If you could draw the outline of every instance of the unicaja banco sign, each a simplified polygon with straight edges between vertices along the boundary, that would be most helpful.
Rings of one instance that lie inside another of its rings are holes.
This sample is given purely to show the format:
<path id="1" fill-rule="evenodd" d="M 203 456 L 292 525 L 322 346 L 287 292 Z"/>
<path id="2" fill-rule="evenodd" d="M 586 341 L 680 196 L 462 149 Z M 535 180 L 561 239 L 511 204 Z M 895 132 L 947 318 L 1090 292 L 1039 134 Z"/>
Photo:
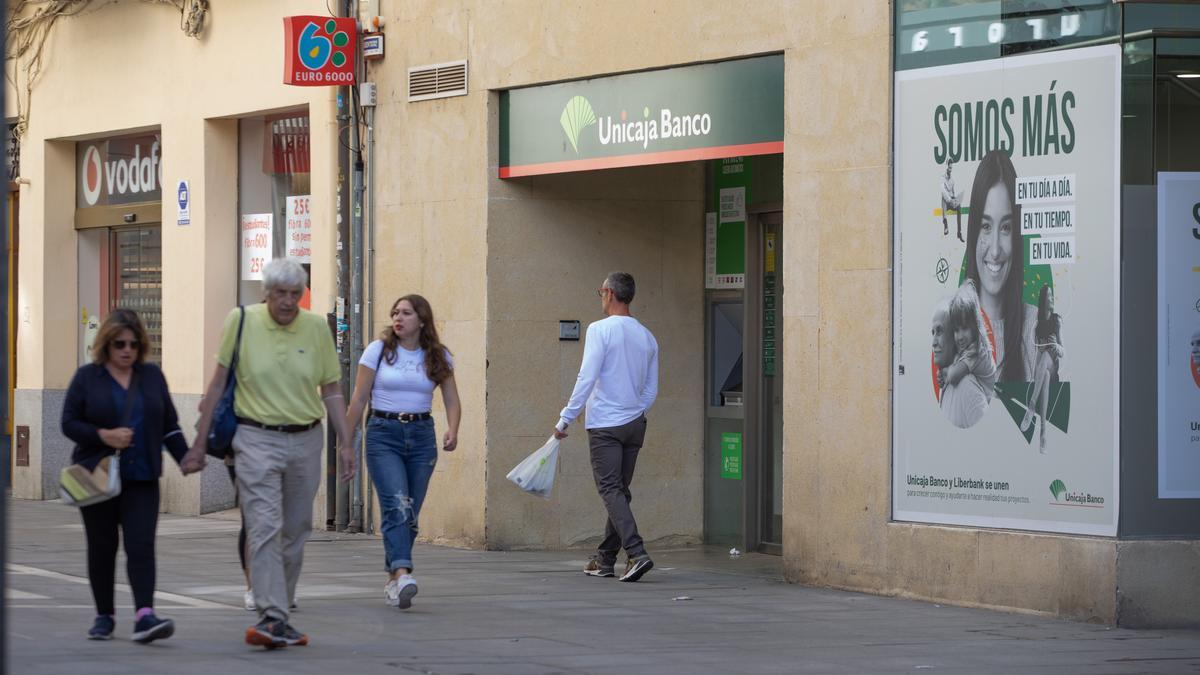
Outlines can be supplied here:
<path id="1" fill-rule="evenodd" d="M 649 107 L 642 107 L 641 117 L 631 117 L 626 110 L 621 110 L 617 118 L 607 115 L 598 119 L 589 101 L 582 96 L 575 96 L 568 101 L 560 118 L 561 125 L 575 152 L 579 154 L 579 138 L 582 132 L 598 122 L 595 132 L 601 146 L 624 144 L 640 144 L 643 150 L 647 150 L 653 142 L 660 139 L 681 138 L 695 136 L 708 136 L 712 129 L 712 117 L 707 113 L 676 115 L 669 109 L 663 108 L 653 117 Z"/>
<path id="2" fill-rule="evenodd" d="M 500 178 L 585 170 L 778 153 L 783 152 L 783 57 L 776 55 L 623 75 L 501 92 Z"/>
<path id="3" fill-rule="evenodd" d="M 77 162 L 77 208 L 83 208 L 118 204 L 161 201 L 161 173 L 160 140 L 158 135 L 121 137 L 78 143 L 76 148 Z"/>
<path id="4" fill-rule="evenodd" d="M 284 84 L 303 86 L 349 85 L 355 83 L 355 62 L 357 30 L 356 20 L 348 17 L 295 16 L 284 18 L 285 48 Z"/>

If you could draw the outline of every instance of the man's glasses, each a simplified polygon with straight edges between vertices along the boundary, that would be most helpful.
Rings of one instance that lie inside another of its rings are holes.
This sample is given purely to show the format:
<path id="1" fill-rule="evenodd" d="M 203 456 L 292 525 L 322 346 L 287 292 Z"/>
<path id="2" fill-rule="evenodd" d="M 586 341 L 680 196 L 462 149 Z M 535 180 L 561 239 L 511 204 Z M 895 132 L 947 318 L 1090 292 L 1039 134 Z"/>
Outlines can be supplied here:
<path id="1" fill-rule="evenodd" d="M 118 340 L 113 340 L 111 344 L 118 350 L 123 350 L 127 348 L 134 349 L 138 349 L 141 343 L 137 340 L 124 340 L 116 339 Z"/>
<path id="2" fill-rule="evenodd" d="M 605 292 L 610 292 L 611 290 L 612 289 L 605 288 L 601 288 L 596 290 L 599 297 L 603 297 Z"/>

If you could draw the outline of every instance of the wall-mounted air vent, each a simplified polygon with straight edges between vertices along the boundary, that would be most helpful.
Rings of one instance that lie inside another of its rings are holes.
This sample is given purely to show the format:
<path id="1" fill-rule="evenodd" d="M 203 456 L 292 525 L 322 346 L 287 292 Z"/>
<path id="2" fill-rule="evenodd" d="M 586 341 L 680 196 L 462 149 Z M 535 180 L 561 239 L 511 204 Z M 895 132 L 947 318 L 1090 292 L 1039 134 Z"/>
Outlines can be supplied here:
<path id="1" fill-rule="evenodd" d="M 467 60 L 408 68 L 408 102 L 464 95 L 468 94 L 468 77 Z"/>

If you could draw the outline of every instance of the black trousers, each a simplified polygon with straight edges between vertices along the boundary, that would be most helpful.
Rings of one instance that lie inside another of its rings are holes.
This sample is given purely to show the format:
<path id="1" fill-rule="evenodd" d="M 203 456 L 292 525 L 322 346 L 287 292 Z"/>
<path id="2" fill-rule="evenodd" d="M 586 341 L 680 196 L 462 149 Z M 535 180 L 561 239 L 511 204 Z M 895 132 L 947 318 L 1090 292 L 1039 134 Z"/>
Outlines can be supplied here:
<path id="1" fill-rule="evenodd" d="M 646 554 L 645 548 L 630 507 L 632 497 L 629 487 L 632 480 L 638 455 L 644 441 L 647 421 L 644 415 L 622 426 L 588 430 L 591 461 L 594 479 L 599 493 L 605 505 L 608 516 L 605 527 L 605 535 L 597 549 L 601 562 L 613 565 L 622 547 L 630 557 Z"/>
<path id="2" fill-rule="evenodd" d="M 118 528 L 123 536 L 127 562 L 127 573 L 134 599 L 135 609 L 153 607 L 153 598 L 156 581 L 155 539 L 160 500 L 159 483 L 155 481 L 123 481 L 121 495 L 112 499 L 80 509 L 86 535 L 87 547 L 88 576 L 98 615 L 113 615 L 116 557 L 120 539 Z"/>

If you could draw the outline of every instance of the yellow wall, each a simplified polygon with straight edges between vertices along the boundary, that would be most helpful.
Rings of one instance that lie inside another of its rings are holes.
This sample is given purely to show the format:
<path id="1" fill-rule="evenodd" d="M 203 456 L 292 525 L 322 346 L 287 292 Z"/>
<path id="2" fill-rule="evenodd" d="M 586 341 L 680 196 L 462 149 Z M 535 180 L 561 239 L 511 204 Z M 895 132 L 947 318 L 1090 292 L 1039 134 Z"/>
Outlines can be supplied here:
<path id="1" fill-rule="evenodd" d="M 186 400 L 192 407 L 211 375 L 222 319 L 236 302 L 237 248 L 237 117 L 285 109 L 307 109 L 312 121 L 313 311 L 324 312 L 333 307 L 334 285 L 336 142 L 335 89 L 324 87 L 302 88 L 283 85 L 282 6 L 268 0 L 219 0 L 212 2 L 208 25 L 199 40 L 182 33 L 179 12 L 172 7 L 133 3 L 107 4 L 85 15 L 62 19 L 55 25 L 45 46 L 45 64 L 28 106 L 29 124 L 21 146 L 21 257 L 18 300 L 18 399 L 65 388 L 76 367 L 78 329 L 74 216 L 76 140 L 158 129 L 162 136 L 163 366 L 177 401 Z M 16 495 L 42 498 L 39 458 L 42 438 L 41 419 L 22 418 L 19 404 L 16 423 L 31 425 L 31 467 L 13 472 Z M 191 226 L 175 225 L 174 185 L 187 178 L 192 192 Z M 195 511 L 198 480 L 175 482 L 167 508 Z M 288 13 L 326 14 L 326 3 L 320 0 L 288 2 Z"/>

